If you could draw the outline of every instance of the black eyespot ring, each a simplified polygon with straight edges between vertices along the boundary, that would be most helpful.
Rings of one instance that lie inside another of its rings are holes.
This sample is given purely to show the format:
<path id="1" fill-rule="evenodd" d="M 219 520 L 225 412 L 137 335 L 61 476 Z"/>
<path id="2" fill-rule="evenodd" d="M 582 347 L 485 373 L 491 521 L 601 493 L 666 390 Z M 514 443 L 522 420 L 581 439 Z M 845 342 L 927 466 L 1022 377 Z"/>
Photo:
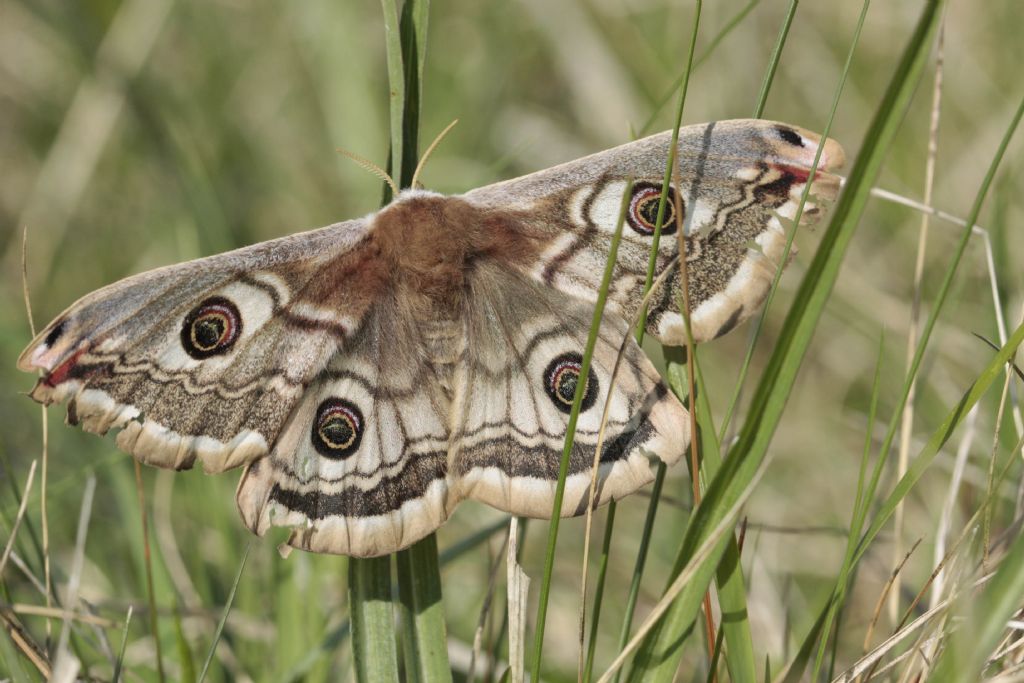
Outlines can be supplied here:
<path id="1" fill-rule="evenodd" d="M 555 357 L 548 365 L 544 372 L 543 379 L 545 391 L 556 407 L 564 413 L 570 413 L 582 365 L 582 356 L 574 352 L 568 352 Z M 596 401 L 599 390 L 598 380 L 593 368 L 589 368 L 587 383 L 581 404 L 580 413 L 584 412 L 593 406 Z"/>
<path id="2" fill-rule="evenodd" d="M 648 182 L 636 182 L 634 186 L 626 218 L 631 228 L 642 236 L 649 236 L 654 235 L 662 185 Z M 678 221 L 676 215 L 676 196 L 674 188 L 670 186 L 666 199 L 665 210 L 661 234 L 666 235 L 674 234 L 678 228 Z"/>
<path id="3" fill-rule="evenodd" d="M 180 335 L 183 348 L 192 358 L 202 359 L 227 352 L 239 338 L 242 330 L 242 321 L 238 308 L 229 300 L 223 297 L 216 296 L 205 299 L 184 318 Z"/>
<path id="4" fill-rule="evenodd" d="M 312 426 L 311 438 L 314 448 L 326 458 L 337 460 L 345 459 L 355 453 L 359 447 L 364 429 L 363 415 L 357 406 L 351 402 L 341 398 L 331 397 L 321 402 L 317 410 L 315 419 Z"/>

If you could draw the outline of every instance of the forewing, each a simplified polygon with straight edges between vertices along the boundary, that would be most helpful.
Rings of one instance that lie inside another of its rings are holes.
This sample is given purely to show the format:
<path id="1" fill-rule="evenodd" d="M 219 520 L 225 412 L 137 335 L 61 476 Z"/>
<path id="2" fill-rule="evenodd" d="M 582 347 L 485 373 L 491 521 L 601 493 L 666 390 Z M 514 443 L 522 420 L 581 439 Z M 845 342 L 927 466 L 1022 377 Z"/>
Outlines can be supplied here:
<path id="1" fill-rule="evenodd" d="M 793 218 L 821 137 L 787 124 L 750 120 L 734 120 L 684 127 L 679 133 L 678 172 L 672 184 L 654 272 L 659 275 L 679 254 L 679 230 L 685 234 L 693 332 L 698 341 L 715 338 L 755 312 L 766 295 L 786 244 L 782 218 Z M 634 182 L 609 299 L 610 311 L 632 320 L 642 299 L 653 238 L 656 210 L 672 138 L 669 131 L 544 171 L 471 191 L 463 197 L 472 204 L 513 215 L 523 232 L 543 239 L 541 259 L 522 265 L 523 270 L 541 282 L 588 301 L 596 300 L 609 244 L 618 219 L 627 180 Z M 647 329 L 665 344 L 682 345 L 686 338 L 678 306 L 679 284 L 677 268 L 651 304 Z M 843 149 L 833 140 L 826 141 L 812 192 L 822 198 L 833 198 L 840 185 L 837 177 L 827 172 L 843 163 Z M 815 220 L 821 208 L 810 202 L 803 213 L 807 221 Z"/>
<path id="2" fill-rule="evenodd" d="M 198 456 L 207 471 L 222 471 L 267 454 L 307 385 L 339 349 L 367 311 L 380 285 L 368 273 L 375 265 L 365 252 L 367 221 L 351 221 L 216 256 L 148 272 L 120 281 L 82 298 L 46 327 L 17 361 L 20 369 L 44 371 L 31 396 L 44 404 L 68 400 L 68 420 L 98 434 L 119 427 L 117 445 L 145 463 L 179 469 L 191 467 Z M 339 295 L 339 280 L 350 285 L 345 297 Z"/>

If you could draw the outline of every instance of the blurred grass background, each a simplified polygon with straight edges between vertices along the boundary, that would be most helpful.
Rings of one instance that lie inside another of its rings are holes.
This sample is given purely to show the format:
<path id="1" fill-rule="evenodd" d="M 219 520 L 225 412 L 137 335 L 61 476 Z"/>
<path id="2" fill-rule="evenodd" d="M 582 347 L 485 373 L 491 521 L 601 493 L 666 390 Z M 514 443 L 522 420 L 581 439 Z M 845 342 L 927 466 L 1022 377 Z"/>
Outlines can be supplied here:
<path id="1" fill-rule="evenodd" d="M 380 3 L 309 0 L 299 3 L 172 0 L 91 0 L 79 3 L 4 1 L 0 5 L 0 209 L 3 306 L 0 317 L 1 509 L 5 539 L 18 505 L 10 484 L 20 486 L 41 448 L 39 408 L 22 395 L 33 382 L 12 367 L 30 336 L 20 292 L 21 230 L 27 226 L 29 280 L 37 326 L 44 324 L 79 296 L 125 275 L 368 213 L 380 203 L 380 181 L 334 151 L 340 146 L 384 165 L 388 142 L 387 82 Z M 671 126 L 672 106 L 655 112 L 680 70 L 692 21 L 690 4 L 648 0 L 525 0 L 501 3 L 454 0 L 431 7 L 421 129 L 425 142 L 456 117 L 460 123 L 432 156 L 422 179 L 432 189 L 451 193 L 539 169 L 627 141 L 654 113 L 653 133 Z M 748 505 L 749 528 L 743 554 L 756 653 L 776 664 L 790 657 L 832 584 L 844 551 L 880 334 L 885 330 L 881 416 L 897 395 L 903 370 L 920 214 L 875 200 L 859 229 L 772 448 L 775 459 Z M 347 617 L 344 558 L 295 553 L 282 561 L 273 537 L 254 542 L 210 680 L 327 680 L 350 669 L 343 625 Z M 61 427 L 56 409 L 50 414 L 49 526 L 54 582 L 62 589 L 70 568 L 84 480 L 97 477 L 97 493 L 86 550 L 81 596 L 106 618 L 122 621 L 129 603 L 136 607 L 125 663 L 137 680 L 155 678 L 153 643 L 146 622 L 141 530 L 131 461 L 106 440 Z M 195 659 L 202 661 L 249 536 L 234 511 L 235 476 L 145 471 L 164 657 L 171 679 L 181 676 L 173 610 Z M 936 207 L 964 217 L 1020 94 L 1024 8 L 1018 0 L 984 3 L 952 2 L 947 9 L 944 94 L 935 190 Z M 705 5 L 683 123 L 750 116 L 787 2 L 728 0 Z M 996 339 L 992 298 L 980 240 L 973 241 L 927 357 L 919 386 L 915 437 L 922 442 L 992 354 L 971 332 Z M 860 7 L 851 3 L 804 3 L 799 6 L 764 116 L 821 130 Z M 852 157 L 920 8 L 910 3 L 876 3 L 871 9 L 832 133 Z M 989 231 L 1005 316 L 1013 327 L 1022 305 L 1022 143 L 1018 138 L 1009 151 L 980 223 Z M 464 670 L 502 532 L 442 568 L 452 665 Z M 574 680 L 581 519 L 563 525 L 544 659 L 551 680 Z M 948 488 L 959 434 L 908 499 L 903 547 L 925 539 L 903 571 L 911 598 L 932 572 L 936 521 Z M 646 505 L 643 493 L 620 504 L 597 662 L 613 653 Z M 927 73 L 882 174 L 881 187 L 917 199 L 922 196 L 932 77 Z M 667 480 L 637 614 L 642 615 L 660 595 L 690 505 L 689 481 L 680 466 Z M 856 660 L 878 596 L 894 565 L 890 530 L 863 562 L 843 618 L 839 664 Z M 703 348 L 702 363 L 712 404 L 720 413 L 731 394 L 749 330 L 745 327 Z M 998 392 L 983 401 L 956 512 L 961 524 L 984 493 Z M 804 230 L 755 355 L 754 374 L 766 356 L 817 235 Z M 925 267 L 924 307 L 940 279 L 959 230 L 933 220 Z M 442 553 L 502 515 L 468 502 L 438 534 Z M 40 577 L 31 538 L 41 536 L 37 492 L 15 549 Z M 5 568 L 4 602 L 41 604 L 42 598 L 14 567 Z M 539 574 L 546 523 L 530 522 L 523 559 L 527 573 Z M 79 651 L 102 678 L 110 675 L 97 635 L 83 627 Z M 995 518 L 998 532 L 1013 518 L 1020 472 L 1012 471 Z M 697 643 L 683 663 L 683 681 L 705 654 Z M 23 617 L 39 643 L 47 639 L 42 618 Z M 714 37 L 740 13 L 743 18 L 709 53 Z M 1000 438 L 1008 449 L 1018 438 L 1007 422 Z"/>

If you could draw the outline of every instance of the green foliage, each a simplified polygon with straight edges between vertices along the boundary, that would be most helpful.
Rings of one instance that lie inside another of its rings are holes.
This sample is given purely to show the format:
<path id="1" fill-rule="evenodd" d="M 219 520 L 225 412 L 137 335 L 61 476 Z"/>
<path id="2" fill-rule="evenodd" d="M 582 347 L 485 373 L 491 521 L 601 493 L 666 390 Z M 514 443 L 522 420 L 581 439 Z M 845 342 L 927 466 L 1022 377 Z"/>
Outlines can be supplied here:
<path id="1" fill-rule="evenodd" d="M 598 680 L 646 621 L 680 569 L 693 573 L 627 670 L 632 678 L 699 680 L 800 680 L 867 670 L 864 649 L 877 655 L 876 677 L 966 681 L 1014 670 L 1017 633 L 1005 624 L 1023 604 L 1016 393 L 1002 409 L 995 394 L 1020 336 L 1021 264 L 1020 140 L 1006 137 L 1018 105 L 1022 17 L 1018 0 L 992 0 L 982 13 L 968 3 L 873 3 L 851 62 L 846 53 L 859 17 L 857 4 L 738 0 L 698 3 L 521 2 L 233 3 L 171 0 L 66 4 L 10 0 L 0 23 L 0 148 L 3 152 L 0 312 L 0 464 L 0 548 L 13 524 L 29 463 L 41 455 L 40 410 L 23 396 L 32 379 L 14 372 L 13 359 L 30 338 L 19 282 L 22 227 L 28 227 L 28 278 L 37 323 L 50 319 L 78 296 L 128 274 L 367 213 L 380 204 L 380 181 L 333 151 L 342 147 L 386 167 L 405 186 L 429 135 L 460 119 L 426 166 L 422 180 L 431 190 L 457 192 L 594 152 L 676 124 L 755 114 L 820 130 L 825 120 L 856 161 L 826 229 L 795 232 L 801 253 L 781 279 L 754 343 L 748 327 L 700 348 L 693 364 L 704 501 L 694 510 L 686 468 L 659 469 L 656 488 L 595 514 L 585 660 L 588 680 Z M 234 476 L 142 471 L 152 557 L 152 610 L 134 468 L 107 440 L 65 428 L 52 417 L 48 433 L 46 532 L 54 592 L 46 599 L 39 479 L 0 581 L 0 616 L 20 627 L 54 664 L 63 620 L 25 613 L 24 606 L 95 614 L 112 628 L 70 619 L 69 651 L 96 679 L 166 680 L 463 680 L 477 640 L 476 681 L 508 678 L 504 554 L 505 515 L 467 503 L 439 533 L 393 559 L 356 561 L 275 550 L 285 534 L 250 540 L 234 509 Z M 532 522 L 520 559 L 533 584 L 528 631 L 544 681 L 576 681 L 583 520 L 562 520 L 558 537 L 546 522 Z M 925 251 L 923 332 L 910 363 L 904 356 L 920 213 L 868 197 L 875 186 L 917 199 L 923 192 L 936 26 L 946 21 L 945 72 L 935 193 L 937 207 L 990 230 L 994 269 L 990 274 L 981 235 L 933 218 Z M 900 612 L 922 594 L 905 619 L 874 608 L 895 564 L 892 546 L 896 505 L 905 508 L 903 540 L 925 539 L 901 572 Z M 78 604 L 63 605 L 72 570 L 83 481 L 97 476 Z M 0 678 L 35 682 L 43 677 L 8 629 L 0 635 Z M 906 403 L 916 410 L 909 469 L 900 479 L 888 457 Z M 686 396 L 690 369 L 671 354 L 663 366 L 674 390 Z M 711 590 L 716 640 L 709 649 L 698 605 Z M 982 518 L 991 520 L 991 548 L 983 547 Z M 995 354 L 969 333 L 999 340 Z M 748 520 L 741 549 L 732 523 Z M 535 619 L 542 587 L 548 616 Z"/>

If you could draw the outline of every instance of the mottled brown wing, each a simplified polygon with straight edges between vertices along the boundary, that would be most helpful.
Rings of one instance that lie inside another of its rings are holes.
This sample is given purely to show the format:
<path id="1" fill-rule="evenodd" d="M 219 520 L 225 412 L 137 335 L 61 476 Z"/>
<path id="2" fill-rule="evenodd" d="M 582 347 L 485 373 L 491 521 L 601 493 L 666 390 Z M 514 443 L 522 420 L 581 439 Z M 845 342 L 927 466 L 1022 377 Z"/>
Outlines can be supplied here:
<path id="1" fill-rule="evenodd" d="M 346 336 L 358 326 L 376 295 L 372 260 L 364 254 L 369 222 L 357 220 L 134 276 L 84 296 L 46 327 L 24 351 L 17 364 L 21 370 L 45 372 L 30 395 L 43 404 L 68 401 L 68 421 L 100 434 L 119 427 L 118 447 L 149 464 L 177 469 L 190 468 L 198 456 L 207 471 L 220 471 L 247 463 L 267 454 L 308 384 L 343 347 Z"/>
<path id="2" fill-rule="evenodd" d="M 452 433 L 451 478 L 458 496 L 476 499 L 514 514 L 546 518 L 551 515 L 574 391 L 580 380 L 581 363 L 593 314 L 592 304 L 561 293 L 515 271 L 493 266 L 478 268 L 471 277 L 460 388 L 453 414 L 457 423 Z M 610 312 L 600 326 L 571 452 L 561 515 L 570 516 L 586 511 L 595 454 L 606 404 L 609 408 L 598 472 L 595 506 L 630 493 L 653 479 L 649 461 L 654 457 L 670 465 L 678 460 L 689 444 L 689 423 L 685 409 L 666 387 L 620 317 Z M 612 378 L 619 349 L 626 342 L 617 379 Z"/>
<path id="3" fill-rule="evenodd" d="M 719 336 L 755 312 L 765 297 L 786 244 L 783 219 L 793 218 L 821 137 L 782 123 L 735 119 L 681 128 L 678 147 L 678 180 L 673 182 L 667 216 L 659 245 L 656 272 L 660 273 L 679 252 L 677 231 L 687 234 L 687 259 L 694 335 L 699 342 Z M 672 135 L 666 132 L 524 177 L 473 190 L 462 197 L 471 204 L 514 214 L 525 232 L 546 237 L 541 259 L 522 267 L 539 281 L 590 302 L 595 300 L 626 183 L 631 177 L 634 185 L 610 297 L 610 311 L 630 320 L 641 300 L 651 248 L 654 222 Z M 686 338 L 677 304 L 678 276 L 677 269 L 652 305 L 647 329 L 665 344 L 682 345 Z M 839 187 L 838 177 L 827 173 L 843 163 L 843 150 L 833 139 L 826 142 L 812 192 L 822 198 L 833 198 Z M 810 202 L 803 213 L 807 221 L 815 220 L 821 209 Z M 676 198 L 682 206 L 682 216 L 675 216 Z"/>

